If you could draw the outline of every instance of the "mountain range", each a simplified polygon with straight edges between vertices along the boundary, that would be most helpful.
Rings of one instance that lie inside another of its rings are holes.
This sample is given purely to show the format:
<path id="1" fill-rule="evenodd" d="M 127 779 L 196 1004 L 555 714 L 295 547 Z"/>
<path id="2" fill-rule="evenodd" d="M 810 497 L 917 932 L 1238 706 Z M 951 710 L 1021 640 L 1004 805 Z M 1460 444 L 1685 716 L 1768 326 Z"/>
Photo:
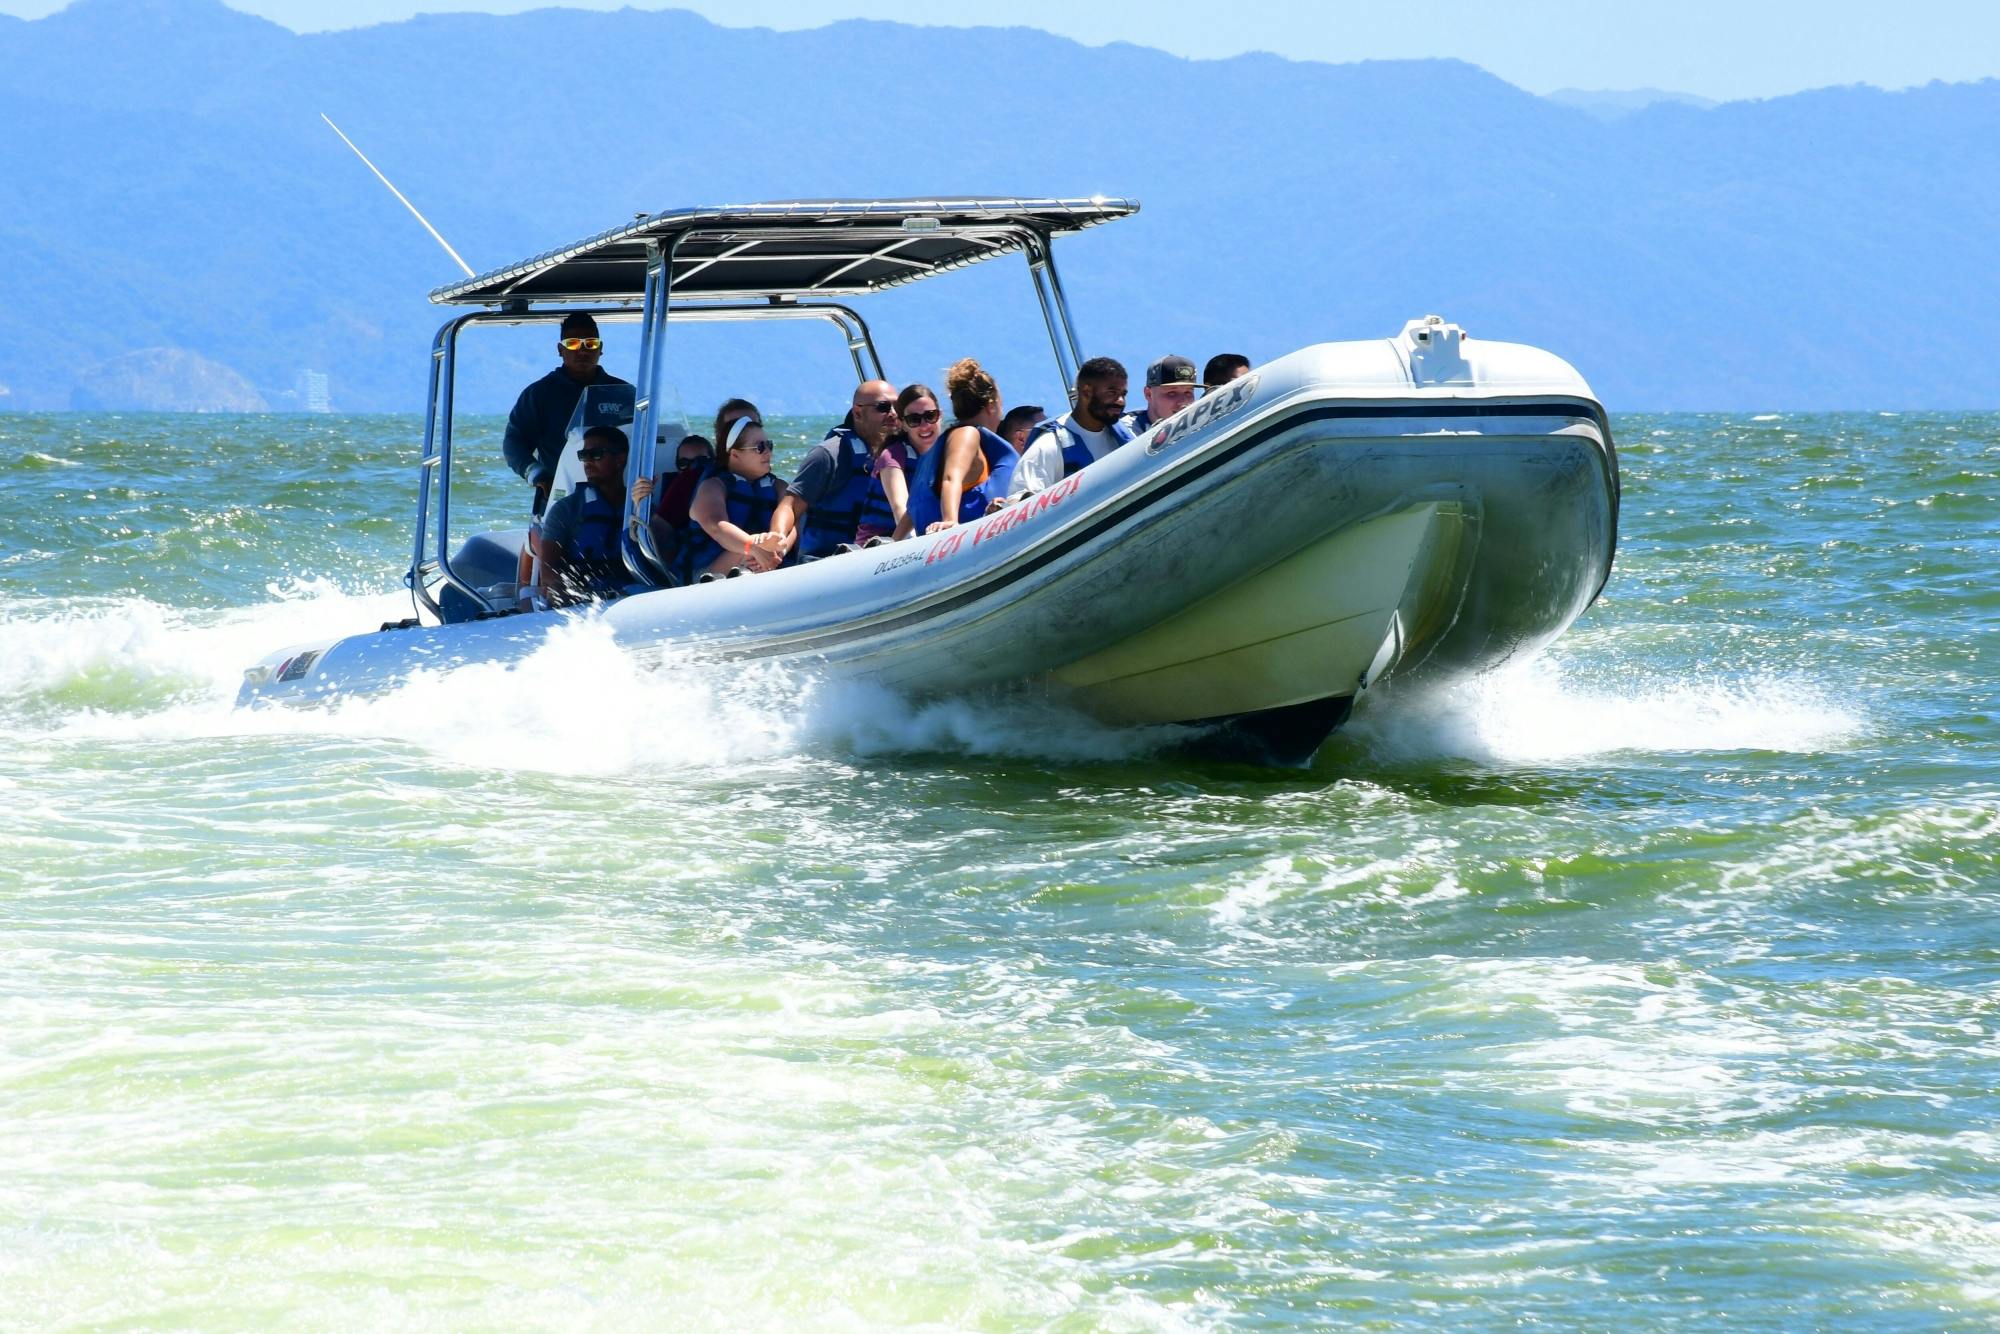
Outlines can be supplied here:
<path id="1" fill-rule="evenodd" d="M 1239 350 L 1261 360 L 1316 340 L 1387 336 L 1412 317 L 1436 312 L 1482 336 L 1544 345 L 1577 365 L 1611 409 L 1987 408 L 2000 404 L 2000 277 L 1990 259 L 2000 202 L 2000 80 L 1889 92 L 1856 86 L 1704 109 L 1667 99 L 1612 116 L 1534 96 L 1461 61 L 1306 63 L 1263 54 L 1194 61 L 1131 45 L 1088 47 L 1034 30 L 844 22 L 800 32 L 721 28 L 687 12 L 542 10 L 510 16 L 448 15 L 305 36 L 207 0 L 79 0 L 44 19 L 0 22 L 0 404 L 40 409 L 150 402 L 140 366 L 222 387 L 229 402 L 303 407 L 305 372 L 324 374 L 336 409 L 403 412 L 422 406 L 429 335 L 445 314 L 423 298 L 458 270 L 319 119 L 336 120 L 478 269 L 492 268 L 662 208 L 780 198 L 1116 194 L 1142 200 L 1141 214 L 1057 247 L 1088 354 L 1115 354 L 1136 370 L 1157 354 Z M 957 355 L 981 355 L 1014 401 L 1060 395 L 1023 264 L 1011 258 L 871 299 L 866 310 L 895 379 L 932 378 Z M 669 346 L 690 414 L 732 392 L 776 410 L 820 410 L 844 400 L 845 352 L 823 329 L 692 330 Z M 461 404 L 503 412 L 520 384 L 554 362 L 546 329 L 489 335 L 466 359 Z M 630 372 L 631 340 L 617 335 L 606 364 Z"/>

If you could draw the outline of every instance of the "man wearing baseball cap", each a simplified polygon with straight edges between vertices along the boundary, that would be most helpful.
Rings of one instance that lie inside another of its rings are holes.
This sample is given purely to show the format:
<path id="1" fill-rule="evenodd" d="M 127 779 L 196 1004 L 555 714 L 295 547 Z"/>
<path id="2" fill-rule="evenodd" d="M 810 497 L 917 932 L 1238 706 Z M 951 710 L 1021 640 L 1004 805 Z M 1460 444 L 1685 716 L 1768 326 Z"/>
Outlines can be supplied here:
<path id="1" fill-rule="evenodd" d="M 1186 357 L 1169 354 L 1156 360 L 1148 367 L 1144 390 L 1145 408 L 1125 416 L 1121 423 L 1136 437 L 1194 402 L 1200 386 L 1194 363 Z"/>

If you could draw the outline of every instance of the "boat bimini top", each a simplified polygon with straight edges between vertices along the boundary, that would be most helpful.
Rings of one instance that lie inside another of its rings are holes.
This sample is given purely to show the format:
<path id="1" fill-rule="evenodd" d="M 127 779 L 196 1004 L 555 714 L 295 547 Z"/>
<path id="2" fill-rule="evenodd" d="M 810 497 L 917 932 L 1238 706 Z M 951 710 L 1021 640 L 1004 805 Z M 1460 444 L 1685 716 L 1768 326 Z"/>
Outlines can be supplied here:
<path id="1" fill-rule="evenodd" d="M 567 246 L 436 289 L 429 296 L 434 304 L 479 308 L 447 320 L 434 338 L 413 558 L 406 579 L 420 608 L 445 619 L 433 590 L 442 581 L 488 612 L 501 611 L 452 570 L 449 523 L 452 418 L 458 333 L 468 325 L 556 322 L 579 310 L 607 322 L 641 324 L 629 479 L 654 476 L 665 334 L 670 324 L 771 319 L 830 321 L 844 335 L 859 381 L 882 375 L 881 363 L 866 321 L 842 300 L 902 285 L 1014 252 L 1025 256 L 1064 386 L 1072 386 L 1083 357 L 1051 251 L 1053 238 L 1138 212 L 1136 200 L 1096 197 L 1082 199 L 985 198 L 775 202 L 672 210 L 650 215 Z M 671 584 L 649 534 L 650 500 L 633 502 L 629 490 L 622 548 L 635 581 L 650 588 Z"/>

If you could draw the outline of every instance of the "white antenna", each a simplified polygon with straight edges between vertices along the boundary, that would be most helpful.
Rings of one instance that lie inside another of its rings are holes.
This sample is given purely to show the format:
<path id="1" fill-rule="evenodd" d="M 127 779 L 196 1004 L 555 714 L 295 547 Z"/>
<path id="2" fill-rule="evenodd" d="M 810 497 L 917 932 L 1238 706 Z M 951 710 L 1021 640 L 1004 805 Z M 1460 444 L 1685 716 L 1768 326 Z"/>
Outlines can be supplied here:
<path id="1" fill-rule="evenodd" d="M 324 112 L 321 117 L 368 168 L 424 227 L 468 277 L 476 276 L 474 271 L 442 236 L 437 230 L 353 142 Z"/>

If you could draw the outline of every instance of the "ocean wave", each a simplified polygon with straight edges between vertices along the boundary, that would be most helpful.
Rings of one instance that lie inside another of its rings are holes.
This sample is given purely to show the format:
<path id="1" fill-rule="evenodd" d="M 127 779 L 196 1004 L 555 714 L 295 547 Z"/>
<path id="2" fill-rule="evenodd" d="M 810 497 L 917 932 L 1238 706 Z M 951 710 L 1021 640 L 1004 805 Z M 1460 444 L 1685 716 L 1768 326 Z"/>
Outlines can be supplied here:
<path id="1" fill-rule="evenodd" d="M 0 627 L 10 651 L 0 663 L 0 714 L 57 715 L 80 710 L 119 713 L 154 710 L 169 702 L 213 703 L 233 699 L 243 668 L 277 643 L 366 628 L 406 611 L 407 600 L 391 594 L 352 594 L 320 579 L 270 587 L 271 601 L 242 608 L 211 610 L 174 608 L 140 596 L 20 600 L 0 604 Z"/>
<path id="2" fill-rule="evenodd" d="M 1982 895 L 2000 869 L 2000 793 L 1969 786 L 1960 790 L 1924 794 L 1920 799 L 1859 814 L 1816 808 L 1772 827 L 1757 856 L 1723 866 L 1718 887 L 1731 896 L 1766 890 L 1796 891 L 1820 886 L 1892 896 L 1919 893 Z"/>

